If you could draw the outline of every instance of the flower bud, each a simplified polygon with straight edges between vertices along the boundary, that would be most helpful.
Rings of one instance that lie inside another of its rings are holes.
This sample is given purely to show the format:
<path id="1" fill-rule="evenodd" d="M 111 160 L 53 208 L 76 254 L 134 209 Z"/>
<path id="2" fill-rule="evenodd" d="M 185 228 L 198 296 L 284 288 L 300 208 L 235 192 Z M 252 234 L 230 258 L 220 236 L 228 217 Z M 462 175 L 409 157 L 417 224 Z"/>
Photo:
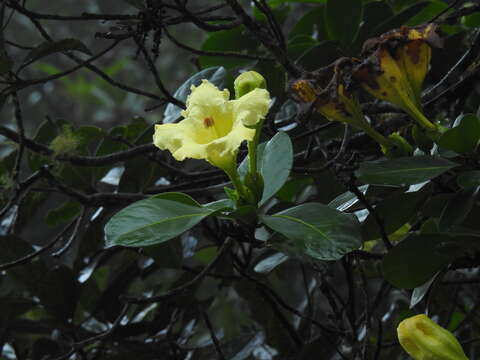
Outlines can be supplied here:
<path id="1" fill-rule="evenodd" d="M 266 89 L 266 80 L 262 75 L 257 72 L 253 71 L 242 72 L 234 81 L 235 98 L 238 99 L 244 95 L 258 88 Z"/>
<path id="2" fill-rule="evenodd" d="M 415 360 L 468 360 L 460 344 L 453 334 L 428 318 L 425 314 L 421 314 L 403 320 L 398 326 L 397 330 L 399 341 L 404 350 Z"/>

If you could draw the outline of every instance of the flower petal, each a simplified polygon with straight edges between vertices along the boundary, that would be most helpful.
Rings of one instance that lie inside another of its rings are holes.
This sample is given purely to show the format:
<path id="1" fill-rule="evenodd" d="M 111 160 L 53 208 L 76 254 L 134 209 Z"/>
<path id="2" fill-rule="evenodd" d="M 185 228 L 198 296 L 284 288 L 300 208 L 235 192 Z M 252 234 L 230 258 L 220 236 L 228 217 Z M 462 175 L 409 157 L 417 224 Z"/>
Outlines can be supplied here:
<path id="1" fill-rule="evenodd" d="M 245 113 L 254 114 L 258 117 L 263 117 L 268 110 L 269 97 L 268 92 L 264 90 L 256 96 L 246 95 L 248 101 L 242 100 L 241 103 L 245 108 L 233 106 L 234 101 L 228 101 L 228 90 L 221 91 L 205 79 L 199 87 L 192 87 L 192 92 L 187 100 L 187 109 L 181 113 L 186 118 L 176 124 L 168 124 L 156 125 L 153 139 L 156 146 L 163 150 L 169 150 L 177 161 L 182 161 L 187 158 L 204 159 L 216 166 L 222 168 L 228 167 L 234 162 L 234 158 L 239 147 L 243 141 L 253 139 L 256 130 L 246 128 L 238 117 Z M 264 103 L 259 102 L 258 99 L 263 99 Z"/>
<path id="2" fill-rule="evenodd" d="M 181 113 L 185 118 L 190 117 L 201 119 L 211 116 L 218 117 L 228 111 L 229 96 L 230 96 L 228 89 L 221 91 L 213 84 L 204 79 L 199 87 L 193 86 L 191 88 L 191 93 L 188 97 L 186 103 L 186 110 Z"/>
<path id="3" fill-rule="evenodd" d="M 229 166 L 232 161 L 232 158 L 235 158 L 238 150 L 242 142 L 246 140 L 249 141 L 253 140 L 256 130 L 247 128 L 240 122 L 233 125 L 233 129 L 225 136 L 217 139 L 206 145 L 207 147 L 207 161 L 214 165 L 223 169 Z"/>
<path id="4" fill-rule="evenodd" d="M 234 123 L 240 121 L 246 126 L 255 126 L 260 120 L 264 118 L 268 111 L 270 103 L 270 96 L 268 90 L 257 88 L 242 96 L 242 97 L 237 100 L 233 100 L 233 111 L 235 118 Z"/>
<path id="5" fill-rule="evenodd" d="M 177 124 L 164 124 L 155 126 L 155 131 L 153 138 L 154 145 L 158 147 L 162 150 L 169 150 L 174 158 L 179 161 L 183 161 L 187 158 L 202 159 L 207 159 L 207 151 L 206 153 L 207 144 L 202 144 L 195 141 L 196 137 L 195 130 L 188 122 L 182 121 Z"/>
<path id="6" fill-rule="evenodd" d="M 431 57 L 431 48 L 424 40 L 411 40 L 411 41 L 398 48 L 396 52 L 396 57 L 403 72 L 406 74 L 414 92 L 417 104 L 421 104 L 421 94 L 423 82 L 425 78 L 429 68 Z"/>

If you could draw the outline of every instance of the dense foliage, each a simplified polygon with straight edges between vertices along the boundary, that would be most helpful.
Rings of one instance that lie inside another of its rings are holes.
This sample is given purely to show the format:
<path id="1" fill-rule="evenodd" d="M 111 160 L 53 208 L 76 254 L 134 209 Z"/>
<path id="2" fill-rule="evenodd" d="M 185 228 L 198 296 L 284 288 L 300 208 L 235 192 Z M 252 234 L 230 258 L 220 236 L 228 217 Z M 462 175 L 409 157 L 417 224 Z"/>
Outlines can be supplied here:
<path id="1" fill-rule="evenodd" d="M 0 68 L 2 121 L 0 133 L 0 355 L 6 359 L 263 359 L 406 359 L 397 337 L 397 326 L 403 319 L 424 313 L 455 335 L 470 360 L 478 357 L 480 336 L 480 207 L 477 198 L 480 187 L 480 86 L 480 4 L 466 0 L 208 0 L 130 0 L 106 2 L 0 0 Z M 217 117 L 204 114 L 202 130 L 184 122 L 198 112 L 209 111 L 221 96 L 227 110 Z M 197 138 L 220 120 L 230 122 L 231 139 L 217 133 L 209 141 Z M 238 75 L 250 70 L 262 75 L 240 88 Z M 429 325 L 453 344 L 456 353 L 462 353 L 454 337 L 436 325 Z M 218 139 L 228 152 L 217 152 Z M 405 324 L 404 338 L 411 336 Z"/>

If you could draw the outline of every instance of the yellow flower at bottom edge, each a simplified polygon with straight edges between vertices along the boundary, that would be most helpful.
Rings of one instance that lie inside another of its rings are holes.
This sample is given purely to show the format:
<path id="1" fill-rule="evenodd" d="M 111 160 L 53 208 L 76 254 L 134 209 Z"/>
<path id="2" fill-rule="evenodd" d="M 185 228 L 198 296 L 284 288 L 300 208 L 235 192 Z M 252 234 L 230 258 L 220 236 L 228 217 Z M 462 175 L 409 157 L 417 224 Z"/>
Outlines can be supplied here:
<path id="1" fill-rule="evenodd" d="M 453 334 L 436 323 L 423 314 L 404 319 L 399 325 L 397 329 L 398 337 L 400 343 L 404 350 L 415 360 L 468 360 L 460 344 Z"/>
<path id="2" fill-rule="evenodd" d="M 183 120 L 176 124 L 166 124 L 156 125 L 153 141 L 156 146 L 163 150 L 169 150 L 177 161 L 182 161 L 187 158 L 200 159 L 205 159 L 213 165 L 225 170 L 235 166 L 236 154 L 242 142 L 246 140 L 251 141 L 254 137 L 256 130 L 245 126 L 253 126 L 266 116 L 270 102 L 270 97 L 268 91 L 264 89 L 256 89 L 236 100 L 229 100 L 230 94 L 226 88 L 222 91 L 206 80 L 202 80 L 202 84 L 198 87 L 192 86 L 191 91 L 186 103 L 186 110 L 182 112 Z"/>

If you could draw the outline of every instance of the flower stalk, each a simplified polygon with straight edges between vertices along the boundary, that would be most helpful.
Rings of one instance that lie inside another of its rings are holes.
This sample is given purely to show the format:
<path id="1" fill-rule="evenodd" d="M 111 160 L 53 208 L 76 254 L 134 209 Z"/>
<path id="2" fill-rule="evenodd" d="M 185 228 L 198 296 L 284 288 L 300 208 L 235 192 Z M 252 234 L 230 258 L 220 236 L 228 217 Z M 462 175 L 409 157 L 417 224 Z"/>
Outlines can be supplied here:
<path id="1" fill-rule="evenodd" d="M 234 83 L 235 97 L 238 99 L 256 89 L 266 89 L 266 80 L 262 75 L 254 71 L 249 71 L 241 73 L 235 80 Z M 247 127 L 255 129 L 255 134 L 253 140 L 248 140 L 249 168 L 249 172 L 255 177 L 257 173 L 257 148 L 259 141 L 264 120 L 264 117 L 255 124 L 247 124 Z"/>
<path id="2" fill-rule="evenodd" d="M 250 190 L 254 198 L 253 203 L 257 203 L 262 194 L 263 188 L 263 181 L 257 167 L 257 149 L 260 139 L 265 118 L 261 118 L 256 124 L 247 125 L 247 127 L 254 129 L 255 133 L 253 139 L 247 142 L 248 150 L 248 168 L 249 170 L 245 180 L 246 185 Z M 234 80 L 234 86 L 236 99 L 238 99 L 257 89 L 266 89 L 266 81 L 262 75 L 254 71 L 249 71 L 241 74 Z"/>

